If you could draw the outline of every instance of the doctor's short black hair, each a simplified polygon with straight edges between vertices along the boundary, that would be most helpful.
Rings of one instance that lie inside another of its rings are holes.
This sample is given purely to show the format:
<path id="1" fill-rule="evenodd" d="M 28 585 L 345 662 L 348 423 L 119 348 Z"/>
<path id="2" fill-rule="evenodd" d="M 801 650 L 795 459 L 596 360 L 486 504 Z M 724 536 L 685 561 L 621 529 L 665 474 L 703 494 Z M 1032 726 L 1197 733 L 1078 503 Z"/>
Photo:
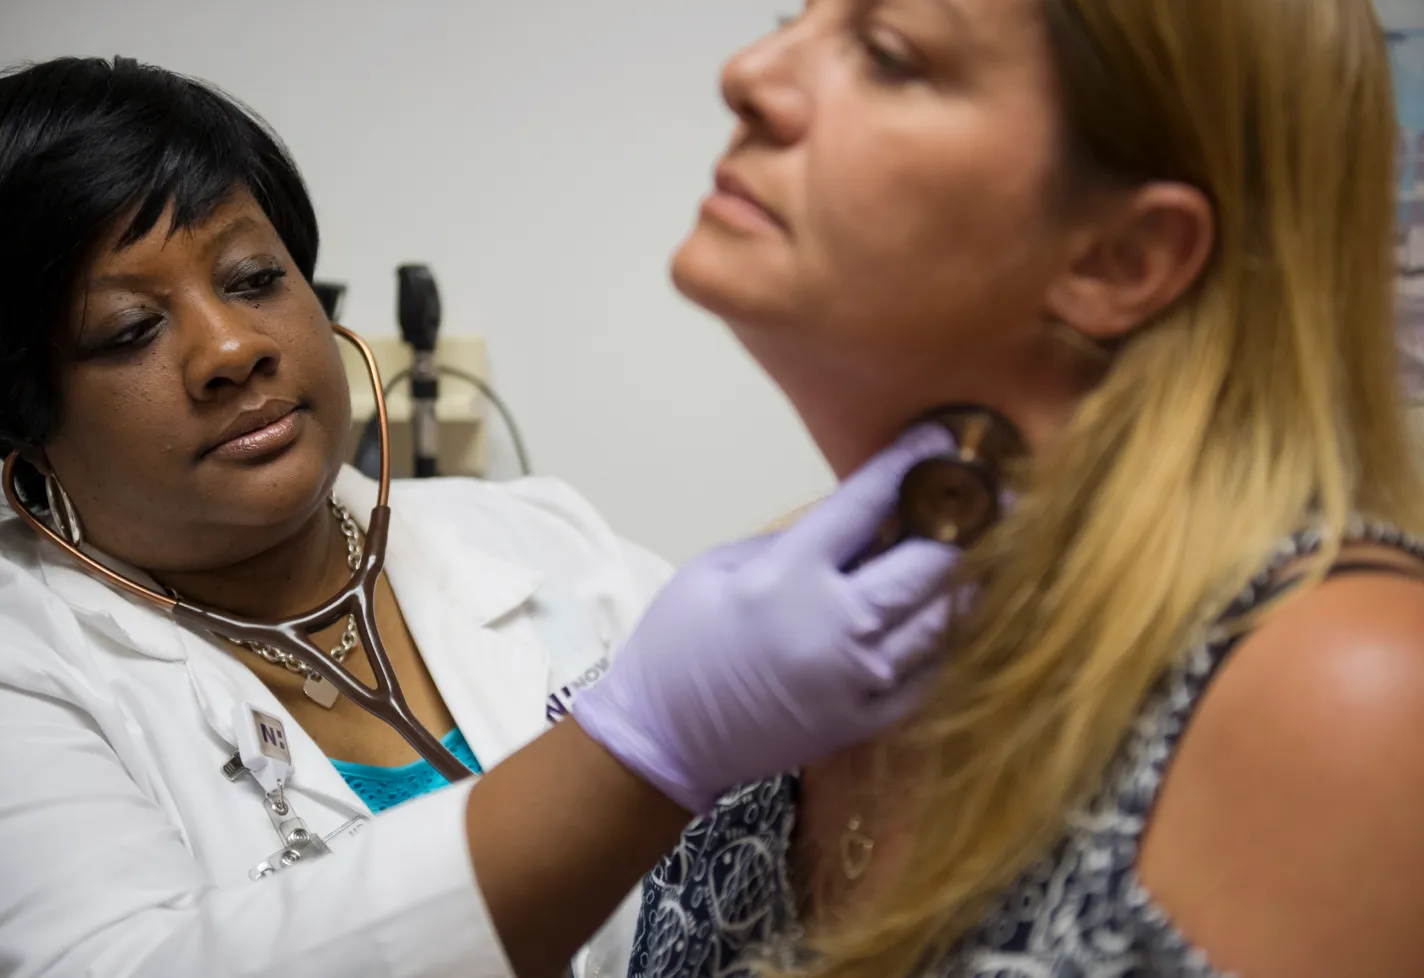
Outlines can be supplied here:
<path id="1" fill-rule="evenodd" d="M 60 336 L 85 269 L 99 243 L 123 222 L 119 248 L 132 244 L 149 233 L 171 204 L 174 232 L 199 225 L 237 189 L 249 190 L 271 221 L 303 275 L 311 282 L 320 242 L 317 221 L 305 184 L 282 142 L 256 114 L 209 84 L 122 57 L 113 59 L 61 58 L 0 73 L 0 460 L 19 447 L 41 447 L 50 439 L 62 411 L 56 375 Z M 44 491 L 33 468 L 21 465 L 21 491 L 27 505 L 43 509 Z"/>

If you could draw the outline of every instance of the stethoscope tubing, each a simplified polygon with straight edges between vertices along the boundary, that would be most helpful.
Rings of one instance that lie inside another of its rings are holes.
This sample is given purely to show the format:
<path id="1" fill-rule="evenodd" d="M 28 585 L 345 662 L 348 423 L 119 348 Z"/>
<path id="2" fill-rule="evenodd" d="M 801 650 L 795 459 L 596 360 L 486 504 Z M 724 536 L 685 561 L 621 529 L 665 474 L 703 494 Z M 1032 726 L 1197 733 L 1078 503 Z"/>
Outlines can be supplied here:
<path id="1" fill-rule="evenodd" d="M 8 505 L 38 534 L 75 560 L 83 570 L 116 589 L 158 607 L 176 620 L 199 627 L 234 642 L 259 642 L 289 653 L 335 687 L 341 694 L 394 729 L 442 776 L 453 783 L 473 773 L 416 719 L 405 698 L 378 629 L 375 614 L 375 589 L 384 565 L 390 520 L 388 500 L 390 479 L 388 412 L 376 361 L 370 347 L 354 332 L 332 323 L 333 332 L 354 345 L 360 353 L 372 385 L 380 438 L 380 469 L 378 498 L 368 523 L 360 563 L 342 590 L 309 611 L 279 620 L 259 620 L 199 606 L 131 580 L 94 559 L 34 515 L 21 503 L 15 481 L 19 452 L 12 452 L 5 460 L 0 478 Z M 375 689 L 367 686 L 313 643 L 311 636 L 349 616 L 353 619 L 376 678 Z"/>

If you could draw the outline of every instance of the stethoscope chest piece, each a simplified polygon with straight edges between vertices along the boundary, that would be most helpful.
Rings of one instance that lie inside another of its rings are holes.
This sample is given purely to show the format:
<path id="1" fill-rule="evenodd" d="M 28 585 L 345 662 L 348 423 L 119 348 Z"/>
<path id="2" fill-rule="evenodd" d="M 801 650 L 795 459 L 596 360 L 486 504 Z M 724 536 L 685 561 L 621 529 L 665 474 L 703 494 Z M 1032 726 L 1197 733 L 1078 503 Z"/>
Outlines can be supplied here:
<path id="1" fill-rule="evenodd" d="M 921 538 L 964 547 L 972 546 L 1001 517 L 1004 472 L 1025 453 L 1024 443 L 1016 428 L 1002 416 L 983 407 L 953 406 L 935 410 L 924 420 L 941 425 L 953 436 L 955 447 L 951 453 L 926 459 L 914 466 L 902 480 L 896 515 L 882 532 L 882 543 L 887 544 L 908 538 Z"/>

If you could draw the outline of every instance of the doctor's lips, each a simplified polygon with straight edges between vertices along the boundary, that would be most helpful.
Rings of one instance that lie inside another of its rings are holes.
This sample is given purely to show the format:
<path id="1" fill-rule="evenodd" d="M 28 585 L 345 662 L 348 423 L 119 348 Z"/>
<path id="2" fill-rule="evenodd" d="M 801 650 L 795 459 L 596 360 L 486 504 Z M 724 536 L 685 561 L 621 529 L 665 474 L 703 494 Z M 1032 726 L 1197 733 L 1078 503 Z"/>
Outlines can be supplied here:
<path id="1" fill-rule="evenodd" d="M 304 405 L 288 399 L 269 399 L 258 407 L 241 413 L 207 446 L 199 454 L 199 458 L 218 458 L 237 461 L 259 460 L 277 454 L 292 444 L 301 432 L 305 417 Z"/>
<path id="2" fill-rule="evenodd" d="M 783 231 L 787 230 L 787 222 L 759 198 L 749 185 L 725 163 L 716 168 L 714 191 L 703 200 L 702 210 L 705 215 L 724 224 L 749 230 L 764 229 L 769 226 Z"/>

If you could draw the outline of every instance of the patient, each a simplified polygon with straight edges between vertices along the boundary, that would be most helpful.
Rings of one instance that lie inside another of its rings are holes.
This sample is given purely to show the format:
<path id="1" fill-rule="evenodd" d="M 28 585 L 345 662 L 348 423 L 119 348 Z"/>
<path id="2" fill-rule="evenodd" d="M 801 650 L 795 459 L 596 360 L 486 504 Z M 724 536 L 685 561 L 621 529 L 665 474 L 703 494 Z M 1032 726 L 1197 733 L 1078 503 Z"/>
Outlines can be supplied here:
<path id="1" fill-rule="evenodd" d="M 724 321 L 785 391 L 834 469 L 850 471 L 925 409 L 949 402 L 984 404 L 1013 420 L 1034 448 L 1015 511 L 975 549 L 964 576 L 981 590 L 974 620 L 955 624 L 940 693 L 914 725 L 817 767 L 733 792 L 647 880 L 633 976 L 720 978 L 760 967 L 844 978 L 1245 974 L 1254 978 L 1417 975 L 1424 886 L 1424 600 L 1421 495 L 1403 430 L 1391 328 L 1393 106 L 1384 43 L 1369 0 L 817 0 L 726 65 L 722 90 L 738 124 L 695 227 L 672 264 L 678 288 Z"/>

